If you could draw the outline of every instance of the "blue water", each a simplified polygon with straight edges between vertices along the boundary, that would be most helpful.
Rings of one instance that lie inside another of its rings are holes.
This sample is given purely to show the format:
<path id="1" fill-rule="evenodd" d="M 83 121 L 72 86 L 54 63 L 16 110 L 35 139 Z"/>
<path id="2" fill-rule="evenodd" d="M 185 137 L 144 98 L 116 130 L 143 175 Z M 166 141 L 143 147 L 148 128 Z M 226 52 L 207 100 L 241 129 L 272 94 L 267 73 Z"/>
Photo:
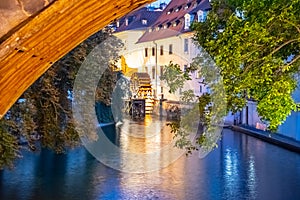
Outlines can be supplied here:
<path id="1" fill-rule="evenodd" d="M 254 138 L 228 129 L 224 129 L 222 138 L 218 148 L 213 151 L 206 157 L 199 160 L 197 153 L 187 158 L 184 156 L 167 167 L 155 172 L 135 174 L 121 172 L 105 166 L 90 155 L 83 147 L 71 150 L 67 154 L 57 155 L 47 150 L 36 153 L 23 152 L 23 159 L 17 160 L 14 171 L 6 170 L 0 172 L 0 198 L 9 200 L 18 199 L 83 199 L 140 199 L 195 200 L 202 199 L 206 200 L 229 199 L 258 199 L 267 200 L 271 199 L 294 200 L 300 199 L 300 155 L 270 144 L 261 141 Z M 119 140 L 122 144 L 122 136 Z"/>

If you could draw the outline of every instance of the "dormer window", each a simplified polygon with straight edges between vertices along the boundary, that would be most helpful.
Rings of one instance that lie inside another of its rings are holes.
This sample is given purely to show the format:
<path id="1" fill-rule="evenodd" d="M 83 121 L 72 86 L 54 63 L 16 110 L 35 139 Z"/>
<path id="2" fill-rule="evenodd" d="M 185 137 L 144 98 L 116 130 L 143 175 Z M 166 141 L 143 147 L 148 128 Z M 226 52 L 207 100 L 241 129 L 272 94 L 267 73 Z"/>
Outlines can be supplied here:
<path id="1" fill-rule="evenodd" d="M 166 24 L 162 27 L 165 29 L 169 28 L 168 27 L 168 25 Z"/>
<path id="2" fill-rule="evenodd" d="M 159 31 L 160 29 L 160 27 L 158 25 L 156 28 L 156 31 Z"/>
<path id="3" fill-rule="evenodd" d="M 146 19 L 142 19 L 142 23 L 143 25 L 147 25 L 147 20 Z"/>
<path id="4" fill-rule="evenodd" d="M 167 13 L 168 15 L 172 13 L 173 12 L 173 8 L 171 8 Z"/>
<path id="5" fill-rule="evenodd" d="M 176 8 L 175 12 L 177 12 L 183 7 L 181 6 L 180 6 Z"/>
<path id="6" fill-rule="evenodd" d="M 189 28 L 191 24 L 191 18 L 190 14 L 185 14 L 184 18 L 185 16 L 185 24 L 184 28 L 185 30 L 189 29 Z"/>
<path id="7" fill-rule="evenodd" d="M 198 22 L 204 22 L 206 19 L 207 15 L 207 11 L 204 11 L 200 10 L 197 12 L 198 18 Z"/>
<path id="8" fill-rule="evenodd" d="M 175 27 L 180 23 L 180 20 L 176 20 L 173 24 L 174 28 Z"/>

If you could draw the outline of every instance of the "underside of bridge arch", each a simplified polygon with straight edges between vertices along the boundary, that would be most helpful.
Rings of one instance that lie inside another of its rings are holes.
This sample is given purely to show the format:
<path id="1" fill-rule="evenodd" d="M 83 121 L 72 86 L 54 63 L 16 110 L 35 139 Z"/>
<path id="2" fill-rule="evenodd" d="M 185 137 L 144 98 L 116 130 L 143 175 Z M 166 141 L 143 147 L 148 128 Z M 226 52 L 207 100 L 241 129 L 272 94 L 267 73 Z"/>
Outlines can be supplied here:
<path id="1" fill-rule="evenodd" d="M 154 0 L 12 0 L 10 1 L 0 2 L 0 100 L 0 119 L 2 117 L 27 88 L 45 72 L 51 65 L 70 51 L 80 43 L 94 33 L 98 31 L 114 20 L 143 5 Z"/>

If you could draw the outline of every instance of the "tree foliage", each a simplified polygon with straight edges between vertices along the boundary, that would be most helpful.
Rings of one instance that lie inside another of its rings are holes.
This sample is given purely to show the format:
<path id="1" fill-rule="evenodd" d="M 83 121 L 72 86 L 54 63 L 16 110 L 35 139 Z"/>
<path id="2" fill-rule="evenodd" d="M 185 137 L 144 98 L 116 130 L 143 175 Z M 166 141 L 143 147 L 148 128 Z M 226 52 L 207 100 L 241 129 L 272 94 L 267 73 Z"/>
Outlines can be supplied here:
<path id="1" fill-rule="evenodd" d="M 216 67 L 212 58 L 204 51 L 200 49 L 200 52 L 198 57 L 194 59 L 193 63 L 183 71 L 181 70 L 179 65 L 171 62 L 168 65 L 164 66 L 164 75 L 160 77 L 167 84 L 170 89 L 169 92 L 174 93 L 181 89 L 180 97 L 181 109 L 180 118 L 168 123 L 174 136 L 175 142 L 175 146 L 182 149 L 185 149 L 187 154 L 191 153 L 195 150 L 199 150 L 201 154 L 205 154 L 217 146 L 217 143 L 221 136 L 221 130 L 220 125 L 222 125 L 224 117 L 226 114 L 226 109 L 225 92 L 223 87 L 222 78 L 220 78 L 218 69 Z M 198 97 L 196 97 L 193 90 L 184 90 L 185 81 L 191 80 L 190 73 L 196 70 L 200 70 L 202 77 L 206 79 L 207 85 L 212 90 L 208 93 L 205 93 Z"/>
<path id="2" fill-rule="evenodd" d="M 100 31 L 89 38 L 57 62 L 25 92 L 22 96 L 12 107 L 8 112 L 0 121 L 0 169 L 6 166 L 12 166 L 14 159 L 20 156 L 19 152 L 22 141 L 26 141 L 28 147 L 32 150 L 42 147 L 50 148 L 59 153 L 64 152 L 67 147 L 72 147 L 79 144 L 79 136 L 75 129 L 74 120 L 72 114 L 72 89 L 77 72 L 87 56 L 96 46 L 109 37 L 109 32 L 105 31 Z M 108 67 L 98 85 L 95 100 L 101 101 L 107 105 L 110 104 L 110 95 L 116 80 L 112 67 Z"/>
<path id="3" fill-rule="evenodd" d="M 176 91 L 184 86 L 184 82 L 187 80 L 191 80 L 187 71 L 183 72 L 180 68 L 180 65 L 171 61 L 170 62 L 170 63 L 164 67 L 164 71 L 162 77 L 161 75 L 161 80 L 164 80 L 168 86 L 169 88 L 169 92 L 172 93 L 176 92 Z"/>
<path id="4" fill-rule="evenodd" d="M 297 104 L 291 96 L 297 85 L 297 79 L 295 75 L 299 72 L 300 57 L 299 53 L 300 47 L 300 0 L 214 0 L 212 3 L 212 9 L 209 13 L 205 22 L 201 23 L 195 23 L 191 26 L 195 32 L 195 41 L 208 52 L 213 58 L 220 71 L 223 80 L 226 93 L 226 99 L 228 104 L 227 109 L 235 112 L 243 108 L 246 104 L 247 99 L 251 98 L 257 102 L 257 110 L 262 119 L 269 123 L 269 129 L 274 131 L 286 118 L 292 111 L 297 109 Z"/>

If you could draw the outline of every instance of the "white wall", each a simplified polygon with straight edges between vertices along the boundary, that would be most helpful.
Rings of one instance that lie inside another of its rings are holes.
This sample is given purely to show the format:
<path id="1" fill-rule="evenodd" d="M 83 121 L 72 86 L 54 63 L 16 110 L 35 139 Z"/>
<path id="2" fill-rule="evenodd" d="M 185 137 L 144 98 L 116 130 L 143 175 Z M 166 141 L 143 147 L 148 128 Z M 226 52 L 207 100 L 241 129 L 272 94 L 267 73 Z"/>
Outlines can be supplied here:
<path id="1" fill-rule="evenodd" d="M 279 128 L 279 133 L 295 139 L 299 141 L 300 141 L 300 112 L 292 112 L 292 113 L 287 119 Z M 300 82 L 299 80 L 298 87 L 294 93 L 293 96 L 294 100 L 299 103 L 300 101 Z"/>
<path id="2" fill-rule="evenodd" d="M 288 116 L 284 123 L 278 128 L 278 133 L 294 139 L 300 141 L 300 112 L 292 112 L 290 116 Z M 251 126 L 261 129 L 264 129 L 264 124 L 260 119 L 256 109 L 256 103 L 251 101 L 249 101 L 247 105 L 248 107 L 248 125 Z M 300 102 L 300 89 L 297 89 L 293 95 L 294 99 L 296 102 Z M 246 119 L 246 108 L 244 108 L 242 112 L 242 124 L 247 124 Z"/>
<path id="3" fill-rule="evenodd" d="M 193 58 L 197 55 L 199 51 L 192 41 L 191 37 L 193 36 L 192 33 L 182 34 L 181 35 L 164 39 L 142 43 L 136 43 L 145 31 L 139 30 L 131 30 L 117 33 L 113 34 L 122 40 L 125 45 L 124 51 L 120 54 L 124 56 L 129 67 L 133 68 L 137 68 L 139 72 L 147 72 L 151 76 L 152 82 L 152 87 L 155 91 L 157 93 L 157 97 L 160 98 L 162 93 L 161 88 L 163 89 L 164 98 L 172 100 L 179 100 L 179 90 L 177 93 L 173 94 L 168 93 L 168 89 L 166 84 L 160 81 L 161 72 L 160 67 L 163 66 L 168 65 L 170 61 L 180 65 L 183 71 L 184 65 L 189 65 L 192 61 Z M 203 83 L 198 83 L 202 80 L 196 78 L 196 73 L 192 73 L 192 80 L 187 82 L 182 90 L 192 89 L 197 97 L 206 92 L 206 87 Z M 188 37 L 188 52 L 184 52 L 184 39 Z M 157 46 L 157 65 L 156 62 L 156 57 L 152 55 L 152 48 Z M 169 55 L 169 45 L 172 44 L 173 48 L 173 53 Z M 152 72 L 153 66 L 155 69 L 155 73 L 158 73 L 154 77 L 154 79 L 152 79 Z M 148 48 L 148 55 L 149 56 L 145 57 L 145 48 Z M 163 46 L 163 55 L 160 55 L 160 47 Z M 200 92 L 200 85 L 202 85 L 202 92 Z"/>

